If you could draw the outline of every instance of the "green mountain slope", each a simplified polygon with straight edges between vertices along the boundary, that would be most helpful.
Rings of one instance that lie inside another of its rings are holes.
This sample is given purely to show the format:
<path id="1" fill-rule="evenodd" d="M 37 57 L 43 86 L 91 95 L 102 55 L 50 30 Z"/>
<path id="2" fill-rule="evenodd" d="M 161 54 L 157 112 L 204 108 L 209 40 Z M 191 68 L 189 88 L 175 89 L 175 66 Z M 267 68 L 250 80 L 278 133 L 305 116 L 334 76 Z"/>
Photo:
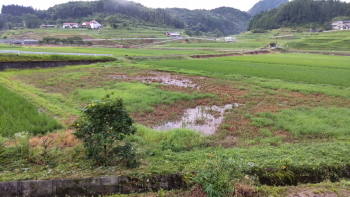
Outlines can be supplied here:
<path id="1" fill-rule="evenodd" d="M 284 3 L 288 3 L 290 1 L 286 0 L 261 0 L 255 4 L 249 11 L 248 9 L 248 13 L 253 16 L 263 11 L 267 11 L 277 7 L 282 4 Z"/>
<path id="2" fill-rule="evenodd" d="M 240 32 L 245 31 L 248 23 L 251 17 L 248 13 L 233 8 L 227 7 L 221 7 L 216 9 L 208 10 L 191 10 L 180 8 L 172 8 L 166 9 L 170 13 L 179 17 L 184 20 L 185 23 L 191 31 L 199 33 L 202 32 L 213 32 L 218 33 L 224 35 L 236 34 Z"/>
<path id="3" fill-rule="evenodd" d="M 310 23 L 317 25 L 322 25 L 328 28 L 333 19 L 333 18 L 341 16 L 350 16 L 350 3 L 333 0 L 326 1 L 326 0 L 319 1 L 317 0 L 294 0 L 290 2 L 266 12 L 262 12 L 254 16 L 250 22 L 249 21 L 248 30 L 259 29 L 273 29 L 282 27 L 292 27 L 304 25 L 310 25 Z"/>

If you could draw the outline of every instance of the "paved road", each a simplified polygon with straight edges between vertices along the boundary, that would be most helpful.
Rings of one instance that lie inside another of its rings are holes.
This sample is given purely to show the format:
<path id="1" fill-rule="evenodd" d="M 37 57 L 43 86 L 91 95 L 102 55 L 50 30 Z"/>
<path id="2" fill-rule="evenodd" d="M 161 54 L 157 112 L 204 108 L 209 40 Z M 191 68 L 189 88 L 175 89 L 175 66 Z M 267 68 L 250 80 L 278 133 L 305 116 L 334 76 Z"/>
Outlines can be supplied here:
<path id="1" fill-rule="evenodd" d="M 111 54 L 93 54 L 77 53 L 64 53 L 48 52 L 37 52 L 25 51 L 9 50 L 0 50 L 0 53 L 8 53 L 25 54 L 38 54 L 40 55 L 45 54 L 49 54 L 66 55 L 76 55 L 81 56 L 79 55 L 94 56 L 114 56 Z"/>

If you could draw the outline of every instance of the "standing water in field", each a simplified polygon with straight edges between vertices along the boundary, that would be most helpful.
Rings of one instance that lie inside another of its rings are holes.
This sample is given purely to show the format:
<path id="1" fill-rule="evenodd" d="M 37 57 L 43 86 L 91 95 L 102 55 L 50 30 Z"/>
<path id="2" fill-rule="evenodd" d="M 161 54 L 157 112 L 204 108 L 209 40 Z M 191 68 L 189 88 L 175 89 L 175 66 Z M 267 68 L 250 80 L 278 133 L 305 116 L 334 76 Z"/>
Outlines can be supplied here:
<path id="1" fill-rule="evenodd" d="M 230 104 L 225 105 L 220 107 L 218 106 L 210 106 L 212 107 L 204 106 L 198 106 L 195 108 L 187 109 L 182 117 L 180 121 L 174 122 L 168 122 L 162 125 L 154 127 L 153 129 L 158 130 L 168 130 L 178 128 L 185 128 L 197 131 L 207 135 L 211 135 L 215 133 L 222 121 L 226 110 L 232 109 L 233 106 L 237 107 L 240 105 L 236 103 L 234 105 Z"/>

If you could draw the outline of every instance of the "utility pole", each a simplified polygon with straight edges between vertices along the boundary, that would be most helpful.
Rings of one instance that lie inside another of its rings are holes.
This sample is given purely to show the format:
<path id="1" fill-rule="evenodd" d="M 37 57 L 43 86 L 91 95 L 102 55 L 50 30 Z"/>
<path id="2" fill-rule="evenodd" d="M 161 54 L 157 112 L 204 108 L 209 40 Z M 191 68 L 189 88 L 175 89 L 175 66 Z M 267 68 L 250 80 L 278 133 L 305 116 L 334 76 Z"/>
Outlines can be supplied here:
<path id="1" fill-rule="evenodd" d="M 309 35 L 310 38 L 311 30 L 312 30 L 311 27 L 312 24 L 310 24 Z"/>

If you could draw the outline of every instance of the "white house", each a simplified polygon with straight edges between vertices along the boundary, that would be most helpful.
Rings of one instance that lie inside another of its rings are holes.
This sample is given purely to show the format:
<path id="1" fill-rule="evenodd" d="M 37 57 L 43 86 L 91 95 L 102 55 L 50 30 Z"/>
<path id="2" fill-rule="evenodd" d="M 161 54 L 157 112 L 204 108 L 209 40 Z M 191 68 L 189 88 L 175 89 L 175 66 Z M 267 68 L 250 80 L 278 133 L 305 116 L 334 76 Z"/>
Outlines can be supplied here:
<path id="1" fill-rule="evenodd" d="M 224 38 L 225 42 L 235 42 L 236 40 L 236 38 L 234 37 L 226 37 Z"/>
<path id="2" fill-rule="evenodd" d="M 349 30 L 350 28 L 350 21 L 334 21 L 332 24 L 332 29 L 335 30 Z"/>
<path id="3" fill-rule="evenodd" d="M 98 29 L 102 27 L 102 25 L 97 22 L 98 21 L 93 20 L 91 21 L 90 22 L 90 27 L 93 29 Z"/>
<path id="4" fill-rule="evenodd" d="M 165 32 L 165 36 L 166 35 L 169 37 L 180 37 L 180 34 L 175 32 Z"/>
<path id="5" fill-rule="evenodd" d="M 78 23 L 63 23 L 63 28 L 79 28 L 79 27 Z"/>

